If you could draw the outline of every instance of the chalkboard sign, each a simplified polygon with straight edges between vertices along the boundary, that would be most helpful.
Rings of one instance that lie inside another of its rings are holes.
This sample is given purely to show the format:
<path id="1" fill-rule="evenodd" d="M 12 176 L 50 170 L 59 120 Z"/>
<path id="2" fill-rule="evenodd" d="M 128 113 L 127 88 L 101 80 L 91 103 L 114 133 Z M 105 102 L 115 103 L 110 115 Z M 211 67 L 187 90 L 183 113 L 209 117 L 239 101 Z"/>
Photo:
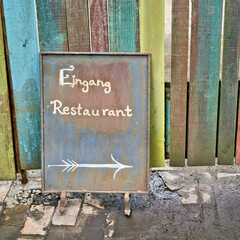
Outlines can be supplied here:
<path id="1" fill-rule="evenodd" d="M 42 140 L 42 161 L 43 191 L 48 192 L 70 191 L 89 192 L 148 193 L 149 166 L 149 97 L 150 85 L 149 81 L 150 63 L 150 54 L 105 54 L 61 53 L 41 53 L 41 84 Z"/>

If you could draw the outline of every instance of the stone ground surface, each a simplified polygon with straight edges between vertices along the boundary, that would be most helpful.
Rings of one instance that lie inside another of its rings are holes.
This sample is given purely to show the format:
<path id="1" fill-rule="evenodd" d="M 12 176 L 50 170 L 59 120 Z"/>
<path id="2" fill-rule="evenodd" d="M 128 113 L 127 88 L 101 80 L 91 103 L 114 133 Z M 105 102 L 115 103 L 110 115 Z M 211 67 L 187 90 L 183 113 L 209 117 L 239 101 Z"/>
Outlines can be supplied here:
<path id="1" fill-rule="evenodd" d="M 12 182 L 0 182 L 0 240 L 15 239 L 50 239 L 85 239 L 89 240 L 108 239 L 160 239 L 164 240 L 177 239 L 220 239 L 225 240 L 240 239 L 240 166 L 214 166 L 212 167 L 203 167 L 165 168 L 150 173 L 150 194 L 131 194 L 131 203 L 132 213 L 129 218 L 124 215 L 124 203 L 123 194 L 90 194 L 68 193 L 65 213 L 61 214 L 58 205 L 61 194 L 42 194 L 41 189 L 40 171 L 28 171 L 28 184 L 22 185 L 19 176 L 17 180 Z"/>

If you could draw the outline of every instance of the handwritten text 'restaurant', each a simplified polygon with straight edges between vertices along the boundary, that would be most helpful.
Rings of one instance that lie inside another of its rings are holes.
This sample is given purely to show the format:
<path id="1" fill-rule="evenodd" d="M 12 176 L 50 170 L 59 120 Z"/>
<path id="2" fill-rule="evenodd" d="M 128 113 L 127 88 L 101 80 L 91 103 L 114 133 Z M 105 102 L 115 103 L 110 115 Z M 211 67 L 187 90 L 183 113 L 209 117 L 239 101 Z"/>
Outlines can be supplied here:
<path id="1" fill-rule="evenodd" d="M 73 106 L 71 107 L 67 106 L 63 106 L 62 102 L 59 100 L 52 100 L 54 101 L 50 101 L 50 103 L 52 106 L 52 114 L 69 115 L 75 116 L 100 117 L 100 116 L 107 117 L 132 117 L 132 108 L 131 110 L 128 104 L 125 109 L 111 109 L 107 108 L 103 109 L 92 109 L 84 108 L 79 102 L 78 106 Z"/>

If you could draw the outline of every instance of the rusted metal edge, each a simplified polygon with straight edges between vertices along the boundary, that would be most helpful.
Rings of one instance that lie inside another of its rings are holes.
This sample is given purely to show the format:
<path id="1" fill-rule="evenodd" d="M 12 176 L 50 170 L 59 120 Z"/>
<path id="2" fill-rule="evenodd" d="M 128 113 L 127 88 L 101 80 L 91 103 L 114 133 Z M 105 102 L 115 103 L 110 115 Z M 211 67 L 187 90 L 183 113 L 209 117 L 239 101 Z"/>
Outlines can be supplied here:
<path id="1" fill-rule="evenodd" d="M 150 141 L 149 143 L 150 135 L 150 81 L 151 57 L 151 53 L 143 53 L 137 52 L 129 53 L 121 52 L 123 53 L 115 52 L 105 52 L 101 53 L 97 52 L 39 52 L 40 62 L 40 77 L 41 111 L 41 152 L 42 150 L 41 159 L 41 167 L 42 165 L 41 171 L 42 183 L 41 181 L 42 187 L 42 192 L 45 193 L 69 192 L 92 193 L 126 193 L 126 191 L 102 191 L 82 190 L 67 190 L 63 189 L 59 190 L 45 190 L 45 169 L 44 162 L 45 164 L 44 147 L 44 120 L 43 116 L 44 110 L 43 105 L 44 107 L 43 91 L 44 87 L 43 80 L 43 56 L 46 55 L 93 55 L 124 56 L 146 56 L 147 58 L 148 77 L 147 82 L 147 90 L 148 96 L 147 101 L 147 117 L 146 115 L 148 125 L 147 126 L 147 131 L 148 135 L 146 140 L 147 142 L 147 152 L 148 158 L 146 162 L 147 175 L 146 180 L 146 187 L 147 185 L 146 191 L 130 190 L 127 191 L 130 194 L 148 194 L 150 190 L 149 186 L 150 164 Z"/>
<path id="2" fill-rule="evenodd" d="M 22 177 L 22 181 L 23 183 L 27 183 L 28 179 L 27 178 L 26 170 L 22 170 L 21 166 L 20 155 L 17 126 L 16 115 L 16 111 L 14 101 L 14 96 L 12 82 L 11 71 L 9 55 L 9 51 L 7 41 L 7 36 L 5 20 L 3 5 L 3 1 L 1 0 L 0 1 L 0 8 L 2 21 L 2 25 L 4 42 L 4 51 L 6 63 L 6 67 L 8 88 L 10 105 L 11 117 L 12 126 L 13 146 L 14 150 L 14 154 L 16 169 L 18 173 L 21 173 Z"/>
<path id="3" fill-rule="evenodd" d="M 126 190 L 128 191 L 124 190 L 120 191 L 115 190 L 109 191 L 96 191 L 84 189 L 85 190 L 68 190 L 70 189 L 66 190 L 65 189 L 57 190 L 46 190 L 43 188 L 42 187 L 42 192 L 47 194 L 54 193 L 66 192 L 67 193 L 71 192 L 82 193 L 104 193 L 121 194 L 125 194 L 127 192 L 130 194 L 148 194 L 149 192 L 148 190 L 144 191 L 132 190 Z"/>
<path id="4" fill-rule="evenodd" d="M 101 52 L 103 53 L 97 52 L 40 52 L 40 55 L 107 55 L 111 56 L 112 55 L 129 56 L 147 56 L 149 57 L 148 61 L 150 65 L 150 59 L 151 53 L 147 53 L 133 52 Z"/>

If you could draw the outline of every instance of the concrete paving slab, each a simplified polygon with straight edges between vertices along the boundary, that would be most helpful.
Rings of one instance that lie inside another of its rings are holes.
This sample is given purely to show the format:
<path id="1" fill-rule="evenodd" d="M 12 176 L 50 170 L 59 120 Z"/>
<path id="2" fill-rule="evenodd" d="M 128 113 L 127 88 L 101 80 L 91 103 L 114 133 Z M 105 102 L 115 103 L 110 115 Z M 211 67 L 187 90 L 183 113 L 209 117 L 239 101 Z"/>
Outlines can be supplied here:
<path id="1" fill-rule="evenodd" d="M 80 199 L 68 199 L 66 205 L 64 213 L 61 213 L 59 210 L 60 200 L 59 202 L 52 219 L 52 224 L 55 225 L 59 225 L 74 226 L 76 223 L 77 218 L 81 205 L 82 200 Z"/>
<path id="2" fill-rule="evenodd" d="M 47 229 L 51 221 L 53 213 L 55 208 L 52 206 L 32 205 L 29 213 L 29 217 L 27 217 L 27 219 L 21 232 L 21 234 L 22 234 L 31 235 L 29 234 L 36 235 L 46 235 L 47 231 Z"/>
<path id="3" fill-rule="evenodd" d="M 100 211 L 94 207 L 87 204 L 83 204 L 81 212 L 80 212 L 76 222 L 75 226 L 57 226 L 55 225 L 51 226 L 50 230 L 47 237 L 47 240 L 58 239 L 93 239 L 95 240 L 99 239 L 103 239 L 102 235 L 98 235 L 101 237 L 99 238 L 94 238 L 91 236 L 93 236 L 90 230 L 86 228 L 86 226 L 93 218 L 97 217 Z M 84 228 L 90 234 L 91 238 L 86 238 L 86 234 L 84 233 L 83 235 L 83 233 Z M 103 224 L 105 224 L 105 217 L 103 221 Z M 95 234 L 94 237 L 96 237 Z M 101 227 L 102 229 L 102 224 Z"/>
<path id="4" fill-rule="evenodd" d="M 16 239 L 19 240 L 31 240 L 29 239 L 34 240 L 44 240 L 44 237 L 34 236 L 22 236 Z"/>
<path id="5" fill-rule="evenodd" d="M 33 190 L 40 189 L 42 188 L 41 183 L 41 178 L 29 178 L 28 182 L 27 183 L 23 185 L 23 190 Z"/>
<path id="6" fill-rule="evenodd" d="M 41 169 L 36 169 L 38 170 L 27 170 L 27 174 L 28 178 L 40 178 L 41 176 Z"/>
<path id="7" fill-rule="evenodd" d="M 20 227 L 12 226 L 0 225 L 0 239 L 3 240 L 13 240 L 17 239 L 20 234 Z"/>
<path id="8" fill-rule="evenodd" d="M 0 204 L 4 202 L 5 197 L 6 197 L 8 192 L 9 192 L 12 181 L 3 181 L 1 182 L 0 180 Z"/>
<path id="9" fill-rule="evenodd" d="M 198 185 L 192 185 L 178 191 L 179 195 L 183 196 L 182 197 L 182 203 L 183 205 L 188 204 L 196 204 L 198 203 L 197 186 Z"/>
<path id="10" fill-rule="evenodd" d="M 61 226 L 55 226 L 53 225 L 50 229 L 50 230 L 47 236 L 46 235 L 46 240 L 66 240 L 71 240 L 76 239 L 83 240 L 83 238 L 77 238 L 76 236 L 78 233 L 78 229 L 76 234 L 75 227 L 73 230 L 73 227 Z"/>
<path id="11" fill-rule="evenodd" d="M 4 214 L 3 221 L 2 225 L 20 226 L 20 227 L 23 226 L 25 221 L 27 217 L 27 213 L 30 207 L 29 205 L 24 205 L 18 204 L 20 205 L 16 205 L 16 207 L 11 209 L 7 208 L 3 213 Z"/>
<path id="12" fill-rule="evenodd" d="M 231 178 L 234 179 L 232 178 L 237 179 L 235 178 L 240 177 L 240 173 L 218 173 L 217 175 L 218 179 L 227 178 Z"/>
<path id="13" fill-rule="evenodd" d="M 89 205 L 84 203 L 82 208 L 81 215 L 83 214 L 86 215 L 97 215 L 98 214 L 98 210 L 93 207 Z"/>
<path id="14" fill-rule="evenodd" d="M 201 201 L 204 203 L 211 203 L 212 201 L 212 187 L 206 184 L 199 184 L 199 189 Z"/>

